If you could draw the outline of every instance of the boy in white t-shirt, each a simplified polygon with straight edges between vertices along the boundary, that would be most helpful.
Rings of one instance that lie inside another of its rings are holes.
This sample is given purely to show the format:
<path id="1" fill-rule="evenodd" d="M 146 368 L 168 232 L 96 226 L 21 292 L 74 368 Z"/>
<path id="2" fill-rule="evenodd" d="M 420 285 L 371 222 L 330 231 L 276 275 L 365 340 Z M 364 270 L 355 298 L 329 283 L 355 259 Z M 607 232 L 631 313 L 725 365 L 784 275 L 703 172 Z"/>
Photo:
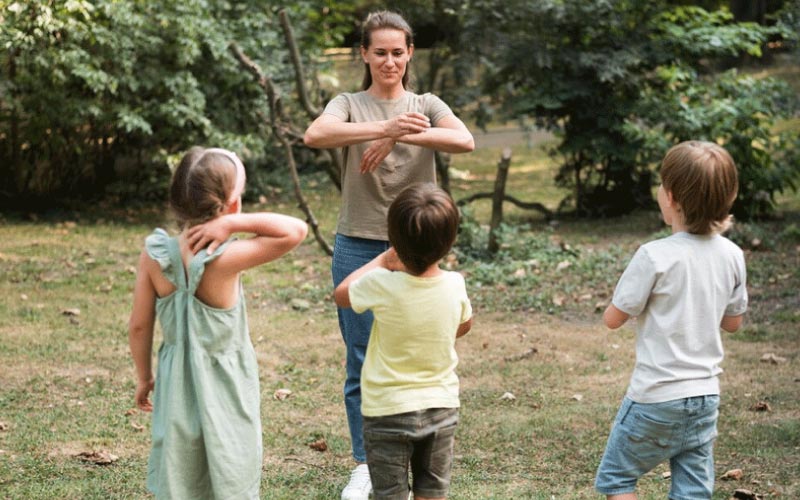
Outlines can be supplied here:
<path id="1" fill-rule="evenodd" d="M 737 194 L 738 182 L 736 165 L 725 149 L 711 142 L 687 141 L 670 148 L 662 162 L 657 199 L 664 221 L 673 228 L 671 236 L 644 244 L 639 248 L 619 280 L 611 302 L 603 316 L 606 326 L 612 329 L 620 328 L 630 316 L 637 316 L 636 362 L 627 392 L 616 418 L 595 481 L 596 490 L 614 500 L 634 500 L 636 483 L 641 476 L 666 460 L 670 461 L 671 479 L 670 500 L 711 499 L 714 485 L 713 443 L 716 436 L 719 400 L 719 365 L 723 358 L 720 328 L 732 333 L 740 327 L 747 306 L 746 271 L 742 249 L 720 234 L 730 226 L 729 211 Z"/>
<path id="2" fill-rule="evenodd" d="M 366 453 L 375 499 L 407 499 L 409 495 L 409 464 L 413 475 L 413 492 L 416 500 L 446 498 L 449 487 L 455 429 L 458 421 L 459 383 L 455 370 L 458 360 L 455 348 L 455 339 L 469 332 L 472 322 L 472 312 L 463 277 L 459 273 L 441 270 L 437 264 L 449 251 L 456 238 L 459 222 L 458 209 L 448 194 L 432 183 L 413 185 L 401 192 L 391 205 L 388 214 L 388 235 L 391 248 L 351 274 L 334 291 L 335 302 L 341 307 L 352 307 L 358 314 L 370 309 L 375 317 L 361 375 L 362 408 Z"/>

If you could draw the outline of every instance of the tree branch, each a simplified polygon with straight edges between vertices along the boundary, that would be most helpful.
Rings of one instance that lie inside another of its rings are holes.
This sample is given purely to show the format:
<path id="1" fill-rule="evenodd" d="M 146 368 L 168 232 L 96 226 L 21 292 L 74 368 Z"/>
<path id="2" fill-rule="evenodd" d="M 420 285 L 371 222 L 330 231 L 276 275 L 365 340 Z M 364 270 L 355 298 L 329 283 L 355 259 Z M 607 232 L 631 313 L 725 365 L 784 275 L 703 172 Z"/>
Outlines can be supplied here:
<path id="1" fill-rule="evenodd" d="M 295 78 L 298 96 L 302 106 L 311 119 L 315 119 L 322 111 L 318 109 L 311 103 L 306 89 L 304 72 L 302 62 L 298 48 L 294 38 L 293 31 L 287 15 L 284 9 L 279 10 L 279 16 L 284 35 L 289 51 L 293 66 L 295 70 Z"/>
<path id="2" fill-rule="evenodd" d="M 272 82 L 261 70 L 235 43 L 230 43 L 230 50 L 243 67 L 253 75 L 258 84 L 267 95 L 270 108 L 270 124 L 274 134 L 284 148 L 294 188 L 295 196 L 301 209 L 305 214 L 314 234 L 315 238 L 321 247 L 328 255 L 332 255 L 332 249 L 320 232 L 319 225 L 313 213 L 308 205 L 302 192 L 301 186 L 291 142 L 287 134 L 289 127 L 289 122 L 284 115 L 283 109 Z"/>

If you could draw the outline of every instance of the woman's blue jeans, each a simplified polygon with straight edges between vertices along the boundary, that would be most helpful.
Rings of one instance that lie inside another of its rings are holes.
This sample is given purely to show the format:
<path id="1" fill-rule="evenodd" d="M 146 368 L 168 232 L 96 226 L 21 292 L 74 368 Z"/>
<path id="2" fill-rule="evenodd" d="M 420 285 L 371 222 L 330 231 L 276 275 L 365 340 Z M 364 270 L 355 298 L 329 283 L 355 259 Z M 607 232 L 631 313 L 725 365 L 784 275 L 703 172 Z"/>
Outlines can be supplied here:
<path id="1" fill-rule="evenodd" d="M 368 311 L 359 315 L 349 308 L 337 308 L 339 325 L 346 348 L 346 380 L 344 386 L 344 398 L 351 439 L 353 457 L 358 462 L 366 462 L 366 454 L 364 446 L 361 407 L 360 377 L 373 320 L 372 312 Z M 332 263 L 332 275 L 334 288 L 354 271 L 370 261 L 390 247 L 388 241 L 374 240 L 344 236 L 337 233 L 335 239 Z"/>

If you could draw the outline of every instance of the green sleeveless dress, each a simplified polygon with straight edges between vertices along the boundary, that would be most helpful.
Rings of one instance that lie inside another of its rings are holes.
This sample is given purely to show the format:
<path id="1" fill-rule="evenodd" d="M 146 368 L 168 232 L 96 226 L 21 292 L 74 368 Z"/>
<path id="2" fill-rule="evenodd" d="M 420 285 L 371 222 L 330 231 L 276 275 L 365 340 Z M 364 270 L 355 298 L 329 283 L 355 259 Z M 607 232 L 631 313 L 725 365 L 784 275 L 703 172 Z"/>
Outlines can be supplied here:
<path id="1" fill-rule="evenodd" d="M 146 240 L 145 247 L 149 256 L 159 263 L 163 273 L 176 287 L 176 291 L 156 301 L 157 316 L 163 333 L 163 342 L 158 353 L 158 367 L 153 395 L 152 448 L 148 464 L 147 488 L 160 499 L 200 500 L 205 499 L 258 499 L 262 462 L 262 440 L 260 414 L 260 394 L 257 361 L 249 334 L 243 289 L 236 305 L 229 309 L 212 308 L 194 296 L 207 264 L 223 253 L 231 240 L 223 244 L 210 256 L 203 249 L 184 267 L 177 238 L 171 237 L 162 229 L 156 229 Z"/>

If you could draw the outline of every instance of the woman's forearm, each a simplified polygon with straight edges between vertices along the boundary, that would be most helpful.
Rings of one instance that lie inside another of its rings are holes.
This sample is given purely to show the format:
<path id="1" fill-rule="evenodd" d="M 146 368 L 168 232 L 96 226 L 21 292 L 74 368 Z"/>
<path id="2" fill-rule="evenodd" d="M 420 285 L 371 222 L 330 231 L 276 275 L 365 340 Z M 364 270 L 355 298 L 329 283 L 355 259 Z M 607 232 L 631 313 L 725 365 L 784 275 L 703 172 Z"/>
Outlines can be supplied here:
<path id="1" fill-rule="evenodd" d="M 419 146 L 447 153 L 466 153 L 474 150 L 474 141 L 473 137 L 469 131 L 438 127 L 433 127 L 421 133 L 405 135 L 397 139 L 397 142 Z"/>
<path id="2" fill-rule="evenodd" d="M 328 149 L 333 148 L 343 147 L 382 138 L 387 136 L 382 122 L 364 122 L 358 123 L 334 121 L 316 123 L 309 127 L 304 136 L 304 145 L 314 148 Z"/>

